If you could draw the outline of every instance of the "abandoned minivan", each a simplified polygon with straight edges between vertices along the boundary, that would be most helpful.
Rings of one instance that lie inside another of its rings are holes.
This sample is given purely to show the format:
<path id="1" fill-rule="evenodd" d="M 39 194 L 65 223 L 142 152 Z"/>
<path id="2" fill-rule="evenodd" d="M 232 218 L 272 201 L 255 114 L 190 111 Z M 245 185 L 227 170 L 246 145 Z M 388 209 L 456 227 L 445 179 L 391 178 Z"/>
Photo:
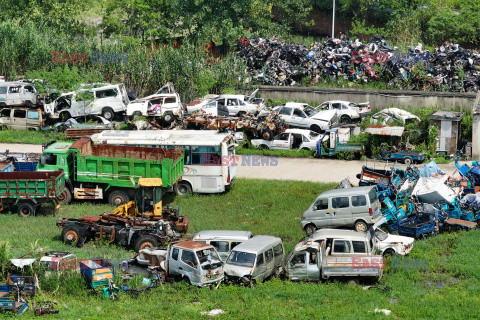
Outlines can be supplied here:
<path id="1" fill-rule="evenodd" d="M 224 267 L 225 275 L 225 280 L 233 282 L 247 284 L 261 281 L 273 275 L 278 275 L 283 271 L 284 249 L 281 238 L 263 235 L 259 235 L 252 238 L 235 247 L 229 255 Z"/>
<path id="2" fill-rule="evenodd" d="M 22 82 L 2 82 L 0 85 L 0 107 L 11 106 L 32 106 L 37 104 L 37 91 L 33 85 L 33 84 Z"/>
<path id="3" fill-rule="evenodd" d="M 195 234 L 192 240 L 209 244 L 215 247 L 221 259 L 224 261 L 228 258 L 230 251 L 238 245 L 249 239 L 253 236 L 252 232 L 248 231 L 226 230 L 209 230 L 205 231 L 202 231 Z"/>
<path id="4" fill-rule="evenodd" d="M 372 225 L 382 218 L 379 201 L 377 197 L 375 186 L 361 187 L 334 189 L 320 194 L 308 209 L 303 213 L 301 224 L 307 235 L 312 235 L 318 228 L 354 227 L 356 231 L 366 231 L 369 225 Z"/>
<path id="5" fill-rule="evenodd" d="M 40 109 L 14 108 L 4 108 L 0 110 L 0 128 L 6 128 L 16 130 L 40 130 L 43 124 L 44 120 Z"/>

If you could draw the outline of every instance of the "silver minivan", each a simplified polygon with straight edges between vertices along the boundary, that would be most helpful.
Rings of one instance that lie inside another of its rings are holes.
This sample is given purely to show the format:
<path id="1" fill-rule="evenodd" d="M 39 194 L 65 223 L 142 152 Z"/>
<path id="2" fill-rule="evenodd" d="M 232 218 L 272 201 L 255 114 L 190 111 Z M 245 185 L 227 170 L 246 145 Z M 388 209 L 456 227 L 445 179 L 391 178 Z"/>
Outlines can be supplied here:
<path id="1" fill-rule="evenodd" d="M 246 284 L 258 282 L 263 280 L 273 275 L 278 275 L 283 271 L 284 255 L 284 248 L 281 238 L 263 235 L 252 237 L 252 238 L 235 247 L 231 252 L 224 266 L 225 278 L 229 281 Z"/>
<path id="2" fill-rule="evenodd" d="M 382 218 L 379 201 L 377 197 L 375 186 L 368 186 L 366 187 L 360 187 L 336 189 L 327 191 L 319 195 L 308 209 L 303 213 L 301 224 L 307 235 L 312 235 L 318 228 L 354 227 L 356 231 L 360 231 L 365 232 L 370 224 L 371 226 Z"/>
<path id="3" fill-rule="evenodd" d="M 206 243 L 214 246 L 222 260 L 225 261 L 233 248 L 247 240 L 253 237 L 252 232 L 248 231 L 226 230 L 205 230 L 207 231 L 202 231 L 195 234 L 192 240 Z"/>
<path id="4" fill-rule="evenodd" d="M 37 104 L 37 91 L 33 85 L 33 84 L 22 82 L 0 82 L 0 107 L 9 106 L 32 106 Z"/>

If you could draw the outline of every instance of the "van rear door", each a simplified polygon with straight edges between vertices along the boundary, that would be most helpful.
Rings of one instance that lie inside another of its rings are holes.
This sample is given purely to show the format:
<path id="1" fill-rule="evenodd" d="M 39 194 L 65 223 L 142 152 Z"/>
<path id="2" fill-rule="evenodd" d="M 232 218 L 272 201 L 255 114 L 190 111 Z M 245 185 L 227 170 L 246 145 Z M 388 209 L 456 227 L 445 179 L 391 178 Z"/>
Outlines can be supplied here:
<path id="1" fill-rule="evenodd" d="M 376 188 L 372 187 L 368 194 L 370 206 L 372 214 L 373 222 L 380 220 L 382 216 L 380 208 L 380 204 L 377 195 Z"/>

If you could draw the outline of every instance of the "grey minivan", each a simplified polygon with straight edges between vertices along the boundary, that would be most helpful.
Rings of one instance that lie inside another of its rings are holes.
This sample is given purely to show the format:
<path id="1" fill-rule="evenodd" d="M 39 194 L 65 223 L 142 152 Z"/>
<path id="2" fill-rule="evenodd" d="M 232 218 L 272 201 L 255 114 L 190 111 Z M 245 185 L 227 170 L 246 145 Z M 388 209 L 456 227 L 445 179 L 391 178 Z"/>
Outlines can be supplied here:
<path id="1" fill-rule="evenodd" d="M 375 186 L 369 186 L 365 187 L 360 187 L 336 189 L 327 191 L 319 195 L 308 209 L 303 213 L 301 224 L 307 235 L 312 235 L 318 228 L 354 227 L 356 231 L 366 231 L 369 225 L 372 225 L 382 218 L 379 200 L 378 200 Z"/>

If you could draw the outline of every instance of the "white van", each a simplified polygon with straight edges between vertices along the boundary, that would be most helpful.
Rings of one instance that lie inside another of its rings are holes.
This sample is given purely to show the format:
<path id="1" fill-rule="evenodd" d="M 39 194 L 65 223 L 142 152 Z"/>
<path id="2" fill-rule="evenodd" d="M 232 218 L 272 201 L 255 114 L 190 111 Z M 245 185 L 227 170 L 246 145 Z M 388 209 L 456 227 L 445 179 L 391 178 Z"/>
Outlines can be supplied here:
<path id="1" fill-rule="evenodd" d="M 176 118 L 183 118 L 183 106 L 178 93 L 162 93 L 160 94 L 155 94 L 133 101 L 128 105 L 126 114 L 130 117 L 137 116 L 143 116 L 147 117 L 149 116 L 163 119 L 165 122 L 170 123 Z"/>
<path id="2" fill-rule="evenodd" d="M 195 234 L 192 240 L 205 243 L 214 246 L 222 260 L 225 261 L 230 253 L 230 251 L 240 244 L 253 237 L 252 232 L 248 231 L 226 230 L 205 230 L 207 231 L 202 231 Z"/>
<path id="3" fill-rule="evenodd" d="M 229 281 L 246 284 L 258 282 L 274 275 L 279 275 L 283 270 L 284 256 L 284 248 L 281 238 L 263 235 L 258 235 L 238 245 L 233 249 L 228 257 L 224 266 L 225 278 Z"/>
<path id="4" fill-rule="evenodd" d="M 0 107 L 11 106 L 33 106 L 37 104 L 37 91 L 33 84 L 22 82 L 0 82 Z"/>
<path id="5" fill-rule="evenodd" d="M 129 100 L 125 87 L 122 83 L 117 85 L 106 85 L 87 89 L 85 84 L 80 90 L 63 94 L 51 103 L 45 105 L 44 110 L 51 118 L 64 121 L 72 117 L 76 117 L 86 115 L 100 115 L 111 122 L 116 114 L 125 114 Z"/>

